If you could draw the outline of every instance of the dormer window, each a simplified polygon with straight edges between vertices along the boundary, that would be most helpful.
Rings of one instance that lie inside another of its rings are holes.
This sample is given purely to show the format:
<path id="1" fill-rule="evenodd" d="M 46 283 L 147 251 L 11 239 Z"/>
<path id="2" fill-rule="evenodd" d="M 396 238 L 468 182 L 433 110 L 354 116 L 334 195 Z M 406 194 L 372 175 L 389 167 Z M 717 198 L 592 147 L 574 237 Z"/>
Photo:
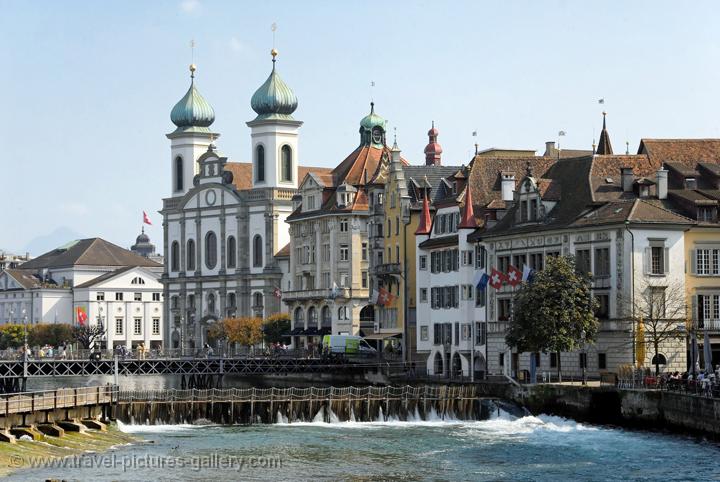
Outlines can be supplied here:
<path id="1" fill-rule="evenodd" d="M 716 211 L 717 208 L 713 207 L 697 207 L 697 221 L 704 222 L 715 222 L 717 214 Z"/>
<path id="2" fill-rule="evenodd" d="M 685 180 L 685 189 L 697 189 L 697 182 L 696 178 L 692 177 L 686 177 Z"/>

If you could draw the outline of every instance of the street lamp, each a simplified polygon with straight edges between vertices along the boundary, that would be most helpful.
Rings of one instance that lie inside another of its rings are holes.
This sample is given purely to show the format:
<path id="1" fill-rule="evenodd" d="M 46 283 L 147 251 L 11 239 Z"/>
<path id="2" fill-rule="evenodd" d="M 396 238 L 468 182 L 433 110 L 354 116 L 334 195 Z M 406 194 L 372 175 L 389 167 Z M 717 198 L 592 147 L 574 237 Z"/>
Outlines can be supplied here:
<path id="1" fill-rule="evenodd" d="M 24 344 L 23 347 L 23 360 L 26 360 L 27 349 L 28 347 L 27 325 L 27 320 L 26 309 L 22 309 L 23 323 Z"/>
<path id="2" fill-rule="evenodd" d="M 105 338 L 106 340 L 106 332 L 104 324 L 103 308 L 101 305 L 98 309 L 99 314 L 98 314 L 97 318 L 98 326 L 100 330 L 101 334 L 101 343 Z M 107 349 L 107 346 L 104 348 Z"/>
<path id="3" fill-rule="evenodd" d="M 584 387 L 587 383 L 586 375 L 587 359 L 586 331 L 582 329 L 581 334 L 581 338 L 583 346 L 582 351 L 583 356 L 582 361 L 582 384 Z"/>

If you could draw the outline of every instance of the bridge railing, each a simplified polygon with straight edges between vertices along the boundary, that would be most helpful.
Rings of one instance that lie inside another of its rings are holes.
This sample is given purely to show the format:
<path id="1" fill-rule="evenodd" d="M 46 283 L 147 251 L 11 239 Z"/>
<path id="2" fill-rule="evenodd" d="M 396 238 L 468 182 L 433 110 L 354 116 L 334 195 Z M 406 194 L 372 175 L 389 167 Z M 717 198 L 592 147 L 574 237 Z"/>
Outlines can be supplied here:
<path id="1" fill-rule="evenodd" d="M 157 402 L 161 403 L 172 402 L 260 402 L 283 401 L 324 400 L 396 400 L 417 399 L 438 400 L 450 398 L 459 399 L 473 399 L 477 397 L 475 386 L 446 386 L 407 386 L 388 386 L 376 387 L 372 386 L 352 387 L 318 387 L 298 388 L 294 387 L 280 388 L 254 388 L 207 389 L 203 390 L 196 389 L 182 390 L 171 389 L 159 390 L 141 390 L 119 391 L 118 403 Z"/>
<path id="2" fill-rule="evenodd" d="M 82 406 L 110 404 L 118 401 L 119 387 L 112 385 L 103 385 L 102 386 L 71 388 L 64 388 L 48 391 L 25 392 L 13 394 L 0 394 L 0 416 L 46 410 L 52 410 L 60 408 L 70 408 Z"/>

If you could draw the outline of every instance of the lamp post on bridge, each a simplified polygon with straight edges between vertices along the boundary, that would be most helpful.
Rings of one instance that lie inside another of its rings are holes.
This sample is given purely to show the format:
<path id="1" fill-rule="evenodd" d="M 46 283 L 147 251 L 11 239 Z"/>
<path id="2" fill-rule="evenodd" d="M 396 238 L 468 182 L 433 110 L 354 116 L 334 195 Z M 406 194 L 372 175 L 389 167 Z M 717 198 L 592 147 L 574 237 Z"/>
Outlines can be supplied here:
<path id="1" fill-rule="evenodd" d="M 22 309 L 23 321 L 23 334 L 24 338 L 23 351 L 23 360 L 25 361 L 27 358 L 28 343 L 27 324 L 27 318 L 26 309 Z"/>

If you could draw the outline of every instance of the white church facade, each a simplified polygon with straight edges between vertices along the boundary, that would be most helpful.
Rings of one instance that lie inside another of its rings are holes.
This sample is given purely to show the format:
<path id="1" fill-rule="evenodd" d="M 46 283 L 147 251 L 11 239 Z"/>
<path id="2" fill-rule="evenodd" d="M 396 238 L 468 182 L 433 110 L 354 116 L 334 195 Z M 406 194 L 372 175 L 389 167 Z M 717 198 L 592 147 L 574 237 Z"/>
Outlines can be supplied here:
<path id="1" fill-rule="evenodd" d="M 290 240 L 288 225 L 284 222 L 293 210 L 292 198 L 296 194 L 299 180 L 309 172 L 324 173 L 324 168 L 303 168 L 298 165 L 299 130 L 302 124 L 291 116 L 298 106 L 297 98 L 275 70 L 276 54 L 273 50 L 273 68 L 267 80 L 253 95 L 250 104 L 258 116 L 246 124 L 250 127 L 252 163 L 231 162 L 219 152 L 213 142 L 220 135 L 209 128 L 214 121 L 214 110 L 197 91 L 194 81 L 195 65 L 191 66 L 191 87 L 172 110 L 171 119 L 177 128 L 167 136 L 171 142 L 171 196 L 163 200 L 164 251 L 165 255 L 163 282 L 165 299 L 166 347 L 197 351 L 207 342 L 207 330 L 216 321 L 232 316 L 257 316 L 263 318 L 284 310 L 279 295 L 288 288 L 289 258 L 286 251 Z"/>

